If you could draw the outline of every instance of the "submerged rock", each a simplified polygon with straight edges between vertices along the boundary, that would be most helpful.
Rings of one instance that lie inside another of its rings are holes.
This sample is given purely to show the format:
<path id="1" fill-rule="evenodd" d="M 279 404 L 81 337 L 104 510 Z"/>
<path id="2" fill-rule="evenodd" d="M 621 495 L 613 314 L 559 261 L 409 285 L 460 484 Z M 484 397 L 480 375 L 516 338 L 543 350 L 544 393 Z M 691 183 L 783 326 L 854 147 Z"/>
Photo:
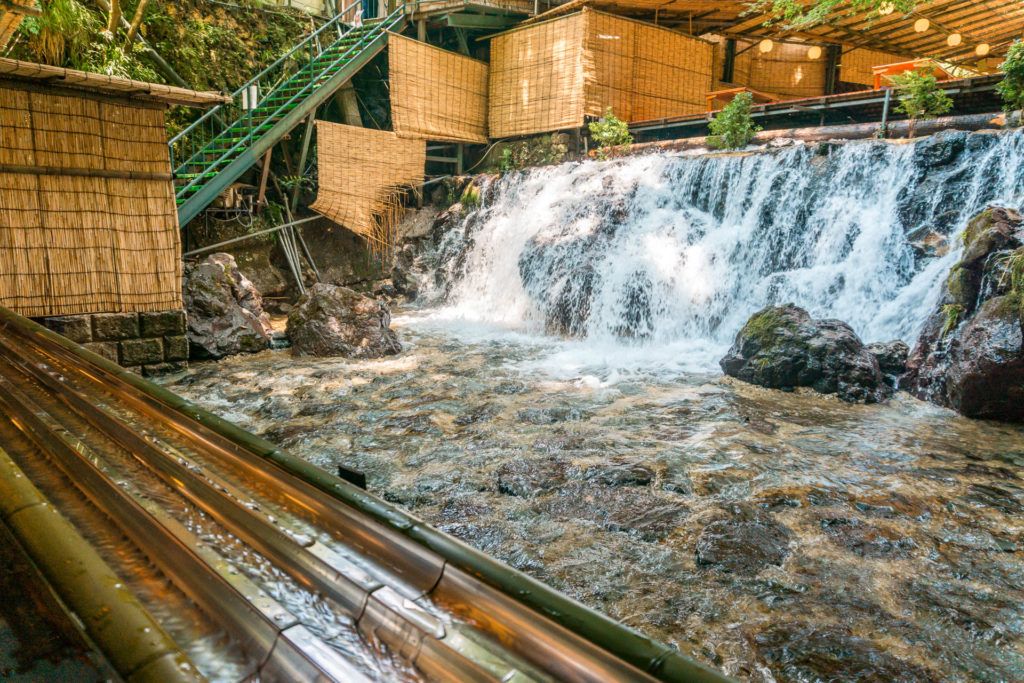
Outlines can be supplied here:
<path id="1" fill-rule="evenodd" d="M 232 354 L 257 352 L 269 348 L 273 331 L 268 317 L 263 309 L 262 298 L 258 290 L 240 271 L 233 256 L 225 253 L 216 253 L 197 263 L 186 263 L 184 271 L 183 291 L 187 318 L 190 357 L 200 359 L 218 359 Z"/>
<path id="2" fill-rule="evenodd" d="M 939 305 L 926 323 L 908 363 L 908 372 L 900 385 L 920 398 L 957 410 L 967 416 L 1012 421 L 1024 421 L 1024 221 L 1018 212 L 993 206 L 975 217 L 963 234 L 964 252 L 961 260 L 951 271 L 945 283 Z"/>
<path id="3" fill-rule="evenodd" d="M 891 655 L 883 648 L 864 638 L 855 636 L 842 626 L 818 626 L 796 622 L 776 624 L 752 638 L 757 655 L 770 667 L 775 680 L 781 682 L 823 681 L 923 683 L 938 680 L 929 671 Z"/>
<path id="4" fill-rule="evenodd" d="M 696 544 L 696 561 L 699 566 L 712 567 L 724 571 L 746 576 L 755 575 L 769 565 L 781 565 L 790 553 L 789 547 L 790 533 L 788 529 L 769 515 L 743 507 L 737 507 L 731 517 L 711 522 L 701 531 Z"/>
<path id="5" fill-rule="evenodd" d="M 791 304 L 766 308 L 752 316 L 738 334 L 729 352 L 719 363 L 726 374 L 752 384 L 779 389 L 809 387 L 822 394 L 836 394 L 844 401 L 873 403 L 887 399 L 889 392 L 878 362 L 848 325 L 838 320 L 815 320 L 804 310 Z"/>
<path id="6" fill-rule="evenodd" d="M 399 353 L 401 346 L 394 331 L 390 329 L 390 312 L 384 303 L 362 295 L 346 287 L 318 283 L 308 290 L 288 316 L 287 333 L 292 345 L 292 352 L 297 355 L 318 356 L 339 356 L 357 358 L 378 358 Z"/>

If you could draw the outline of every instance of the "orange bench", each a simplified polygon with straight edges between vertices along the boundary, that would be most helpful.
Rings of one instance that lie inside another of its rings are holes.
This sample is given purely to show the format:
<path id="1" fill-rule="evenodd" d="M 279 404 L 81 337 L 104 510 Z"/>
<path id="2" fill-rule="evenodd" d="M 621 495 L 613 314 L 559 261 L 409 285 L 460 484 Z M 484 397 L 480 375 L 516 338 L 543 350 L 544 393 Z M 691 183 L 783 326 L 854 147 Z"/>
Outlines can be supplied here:
<path id="1" fill-rule="evenodd" d="M 931 59 L 918 59 L 908 61 L 876 66 L 872 67 L 874 79 L 874 90 L 880 90 L 883 86 L 883 81 L 897 75 L 916 70 L 929 70 L 940 81 L 951 80 L 955 77 L 938 63 Z"/>
<path id="2" fill-rule="evenodd" d="M 752 94 L 754 103 L 759 104 L 770 104 L 781 100 L 778 96 L 758 91 L 748 87 L 736 87 L 712 91 L 706 94 L 707 106 L 707 111 L 712 112 L 722 107 L 716 107 L 716 101 L 721 100 L 726 104 L 732 101 L 735 96 L 743 92 L 748 92 Z"/>

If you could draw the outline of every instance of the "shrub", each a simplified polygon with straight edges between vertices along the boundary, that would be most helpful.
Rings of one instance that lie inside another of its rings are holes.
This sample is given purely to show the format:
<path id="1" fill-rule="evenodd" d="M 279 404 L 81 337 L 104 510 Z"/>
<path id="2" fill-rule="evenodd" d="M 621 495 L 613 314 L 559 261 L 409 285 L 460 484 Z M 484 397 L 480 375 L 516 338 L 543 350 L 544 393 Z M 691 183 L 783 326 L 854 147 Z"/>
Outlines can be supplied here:
<path id="1" fill-rule="evenodd" d="M 781 22 L 790 27 L 807 27 L 825 23 L 833 13 L 857 14 L 863 12 L 880 15 L 883 7 L 889 6 L 891 12 L 907 13 L 913 10 L 921 0 L 814 0 L 810 2 L 803 0 L 754 0 L 746 5 L 748 12 L 763 12 L 769 15 L 768 25 Z"/>
<path id="2" fill-rule="evenodd" d="M 954 103 L 939 86 L 936 77 L 932 74 L 925 71 L 914 70 L 891 77 L 896 88 L 899 104 L 896 110 L 906 114 L 910 119 L 910 126 L 908 132 L 908 137 L 912 137 L 917 120 L 933 118 L 943 115 L 952 109 Z"/>
<path id="3" fill-rule="evenodd" d="M 1004 102 L 1004 108 L 1007 113 L 1024 110 L 1024 41 L 1018 39 L 1011 46 L 1007 54 L 1006 59 L 1000 66 L 1005 75 L 1003 81 L 998 84 L 997 88 Z"/>
<path id="4" fill-rule="evenodd" d="M 720 149 L 739 149 L 748 145 L 753 138 L 762 128 L 753 123 L 752 114 L 753 95 L 748 92 L 741 92 L 735 96 L 709 124 L 711 135 L 708 139 L 708 145 Z"/>
<path id="5" fill-rule="evenodd" d="M 607 159 L 608 151 L 612 149 L 626 150 L 633 141 L 632 136 L 629 131 L 628 124 L 615 116 L 610 106 L 601 118 L 588 124 L 589 131 L 592 139 L 597 143 L 597 156 L 601 159 Z"/>
<path id="6" fill-rule="evenodd" d="M 563 133 L 537 136 L 523 140 L 514 141 L 503 143 L 496 161 L 491 163 L 491 168 L 503 173 L 519 170 L 534 166 L 543 166 L 561 163 L 568 153 L 568 136 Z"/>

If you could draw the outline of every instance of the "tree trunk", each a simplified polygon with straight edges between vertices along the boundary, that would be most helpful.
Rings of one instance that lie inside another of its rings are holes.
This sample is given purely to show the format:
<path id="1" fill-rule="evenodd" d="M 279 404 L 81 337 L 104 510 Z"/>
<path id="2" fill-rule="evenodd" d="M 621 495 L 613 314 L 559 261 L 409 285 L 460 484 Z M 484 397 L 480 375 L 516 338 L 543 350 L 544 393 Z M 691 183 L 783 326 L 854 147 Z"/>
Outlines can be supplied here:
<path id="1" fill-rule="evenodd" d="M 127 33 L 126 46 L 130 46 L 143 21 L 145 9 L 148 3 L 148 0 L 139 0 L 132 20 Z"/>
<path id="2" fill-rule="evenodd" d="M 115 35 L 122 16 L 121 5 L 121 0 L 110 0 L 110 8 L 107 25 L 107 30 L 112 36 Z"/>

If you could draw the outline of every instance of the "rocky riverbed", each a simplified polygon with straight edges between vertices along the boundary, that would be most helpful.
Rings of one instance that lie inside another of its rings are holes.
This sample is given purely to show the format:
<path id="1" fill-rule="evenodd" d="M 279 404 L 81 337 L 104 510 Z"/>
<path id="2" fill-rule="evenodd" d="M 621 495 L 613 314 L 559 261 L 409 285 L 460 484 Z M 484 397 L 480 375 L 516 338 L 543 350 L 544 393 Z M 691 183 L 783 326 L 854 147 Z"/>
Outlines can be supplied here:
<path id="1" fill-rule="evenodd" d="M 723 377 L 654 365 L 627 367 L 618 353 L 604 358 L 576 342 L 452 328 L 414 310 L 394 320 L 404 350 L 398 356 L 375 360 L 296 358 L 284 350 L 194 364 L 186 374 L 164 380 L 170 388 L 331 471 L 340 463 L 366 471 L 370 489 L 483 550 L 654 637 L 663 639 L 741 679 L 755 681 L 1007 681 L 1024 679 L 1024 428 L 965 419 L 902 393 L 883 405 L 856 405 L 806 391 L 779 393 Z"/>

